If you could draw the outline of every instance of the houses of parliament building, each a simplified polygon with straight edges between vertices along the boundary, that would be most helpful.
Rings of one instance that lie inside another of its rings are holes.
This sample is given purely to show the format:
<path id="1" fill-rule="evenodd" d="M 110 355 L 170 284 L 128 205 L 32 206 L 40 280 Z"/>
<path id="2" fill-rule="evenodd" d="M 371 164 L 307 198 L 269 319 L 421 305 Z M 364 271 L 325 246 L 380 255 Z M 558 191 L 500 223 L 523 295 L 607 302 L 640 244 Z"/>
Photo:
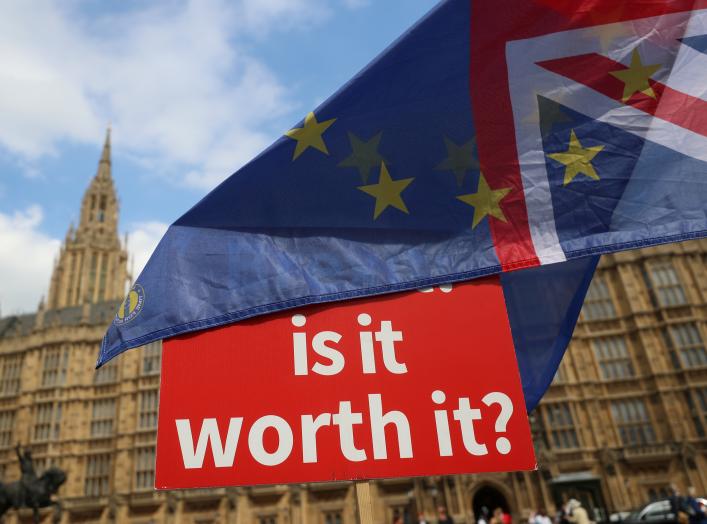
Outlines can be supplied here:
<path id="1" fill-rule="evenodd" d="M 473 523 L 481 506 L 503 507 L 520 523 L 539 507 L 552 513 L 566 496 L 580 499 L 594 520 L 606 519 L 612 512 L 631 509 L 665 495 L 671 482 L 684 491 L 690 485 L 707 495 L 707 241 L 701 240 L 603 256 L 588 295 L 570 347 L 552 385 L 531 418 L 539 470 L 527 472 L 378 480 L 372 483 L 375 522 L 391 523 L 395 513 L 414 524 L 420 513 L 435 524 L 438 506 L 446 507 L 456 523 Z M 95 175 L 82 198 L 79 225 L 69 227 L 51 276 L 47 297 L 35 313 L 0 318 L 0 472 L 2 483 L 20 478 L 14 447 L 19 441 L 32 451 L 38 472 L 54 464 L 67 471 L 67 480 L 58 493 L 64 508 L 62 522 L 165 524 L 354 524 L 358 520 L 354 488 L 348 482 L 301 485 L 157 492 L 153 490 L 161 347 L 158 342 L 123 354 L 96 372 L 94 365 L 102 335 L 115 315 L 129 279 L 126 249 L 118 234 L 118 202 L 111 171 L 110 138 L 108 134 Z M 31 514 L 8 512 L 6 522 L 30 522 Z M 51 513 L 45 512 L 41 518 L 50 523 Z"/>

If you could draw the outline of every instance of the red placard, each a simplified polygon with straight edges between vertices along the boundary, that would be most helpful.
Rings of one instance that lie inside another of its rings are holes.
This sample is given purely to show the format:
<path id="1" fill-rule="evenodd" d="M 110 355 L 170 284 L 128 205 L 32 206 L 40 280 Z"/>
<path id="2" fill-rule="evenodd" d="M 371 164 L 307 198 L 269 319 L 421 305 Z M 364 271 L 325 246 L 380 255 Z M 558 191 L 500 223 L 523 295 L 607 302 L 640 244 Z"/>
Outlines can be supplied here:
<path id="1" fill-rule="evenodd" d="M 164 341 L 157 448 L 156 488 L 161 489 L 290 483 L 534 469 L 535 459 L 504 300 L 497 277 L 446 287 L 303 308 Z"/>

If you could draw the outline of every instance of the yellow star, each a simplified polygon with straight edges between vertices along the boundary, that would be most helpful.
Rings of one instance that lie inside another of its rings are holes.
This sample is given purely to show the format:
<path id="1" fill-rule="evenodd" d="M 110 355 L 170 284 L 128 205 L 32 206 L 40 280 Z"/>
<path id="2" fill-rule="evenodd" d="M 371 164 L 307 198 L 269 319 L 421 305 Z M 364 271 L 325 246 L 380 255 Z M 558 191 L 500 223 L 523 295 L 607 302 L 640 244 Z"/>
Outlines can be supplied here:
<path id="1" fill-rule="evenodd" d="M 317 122 L 314 112 L 310 112 L 305 118 L 303 127 L 291 129 L 284 134 L 297 141 L 293 157 L 293 160 L 297 159 L 307 148 L 312 147 L 328 155 L 328 150 L 321 135 L 334 123 L 336 119 L 332 119 L 321 122 Z"/>
<path id="2" fill-rule="evenodd" d="M 500 203 L 511 190 L 511 188 L 493 189 L 490 188 L 482 173 L 480 176 L 476 193 L 457 196 L 457 199 L 475 208 L 474 212 L 472 226 L 472 230 L 480 223 L 482 219 L 489 215 L 506 223 L 506 218 L 500 207 Z"/>
<path id="3" fill-rule="evenodd" d="M 631 65 L 626 69 L 610 72 L 610 74 L 624 83 L 624 89 L 622 98 L 622 102 L 626 103 L 635 93 L 639 92 L 655 99 L 656 95 L 648 81 L 651 75 L 662 67 L 660 64 L 644 65 L 642 62 L 637 48 L 633 50 L 631 58 Z"/>
<path id="4" fill-rule="evenodd" d="M 392 180 L 386 167 L 385 162 L 381 162 L 381 167 L 379 180 L 377 184 L 359 186 L 358 189 L 372 196 L 376 199 L 373 220 L 378 218 L 389 205 L 407 214 L 409 212 L 402 198 L 401 194 L 415 178 L 409 178 L 397 180 Z"/>
<path id="5" fill-rule="evenodd" d="M 474 155 L 475 141 L 475 137 L 460 146 L 446 137 L 444 137 L 445 144 L 447 151 L 447 158 L 435 167 L 435 170 L 442 171 L 450 171 L 455 175 L 458 187 L 462 186 L 465 177 L 468 171 L 479 169 L 479 164 Z"/>
<path id="6" fill-rule="evenodd" d="M 543 138 L 547 137 L 551 132 L 556 124 L 568 123 L 573 120 L 563 111 L 563 106 L 556 101 L 546 98 L 541 95 L 537 95 L 537 99 L 540 131 Z"/>
<path id="7" fill-rule="evenodd" d="M 382 135 L 382 131 L 367 141 L 362 140 L 349 131 L 348 135 L 352 151 L 350 155 L 338 164 L 338 167 L 354 167 L 358 170 L 364 184 L 367 183 L 370 171 L 385 159 L 378 153 L 378 149 Z"/>
<path id="8" fill-rule="evenodd" d="M 548 154 L 547 156 L 565 165 L 565 173 L 563 186 L 567 185 L 579 174 L 583 174 L 595 180 L 599 180 L 600 178 L 591 163 L 592 159 L 601 151 L 603 150 L 604 146 L 596 146 L 584 148 L 577 137 L 574 130 L 571 130 L 569 145 L 567 151 Z"/>

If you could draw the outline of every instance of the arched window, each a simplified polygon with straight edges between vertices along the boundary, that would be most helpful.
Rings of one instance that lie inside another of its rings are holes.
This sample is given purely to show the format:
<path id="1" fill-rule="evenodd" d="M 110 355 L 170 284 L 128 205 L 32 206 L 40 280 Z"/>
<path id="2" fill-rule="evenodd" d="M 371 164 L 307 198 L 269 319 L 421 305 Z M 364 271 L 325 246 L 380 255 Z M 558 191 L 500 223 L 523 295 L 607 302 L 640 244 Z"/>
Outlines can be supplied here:
<path id="1" fill-rule="evenodd" d="M 97 213 L 97 218 L 98 222 L 104 222 L 105 218 L 105 214 L 107 203 L 107 197 L 105 194 L 100 196 L 100 200 L 99 209 Z"/>

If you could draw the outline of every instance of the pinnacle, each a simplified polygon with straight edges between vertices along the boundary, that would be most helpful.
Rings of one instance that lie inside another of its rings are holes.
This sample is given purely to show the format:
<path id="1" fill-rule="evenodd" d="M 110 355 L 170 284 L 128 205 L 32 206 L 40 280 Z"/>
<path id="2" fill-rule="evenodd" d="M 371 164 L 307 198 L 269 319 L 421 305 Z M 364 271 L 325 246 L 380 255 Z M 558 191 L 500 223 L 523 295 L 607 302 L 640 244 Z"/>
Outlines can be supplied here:
<path id="1" fill-rule="evenodd" d="M 107 128 L 105 140 L 96 178 L 101 179 L 111 179 L 111 127 L 109 123 Z"/>

